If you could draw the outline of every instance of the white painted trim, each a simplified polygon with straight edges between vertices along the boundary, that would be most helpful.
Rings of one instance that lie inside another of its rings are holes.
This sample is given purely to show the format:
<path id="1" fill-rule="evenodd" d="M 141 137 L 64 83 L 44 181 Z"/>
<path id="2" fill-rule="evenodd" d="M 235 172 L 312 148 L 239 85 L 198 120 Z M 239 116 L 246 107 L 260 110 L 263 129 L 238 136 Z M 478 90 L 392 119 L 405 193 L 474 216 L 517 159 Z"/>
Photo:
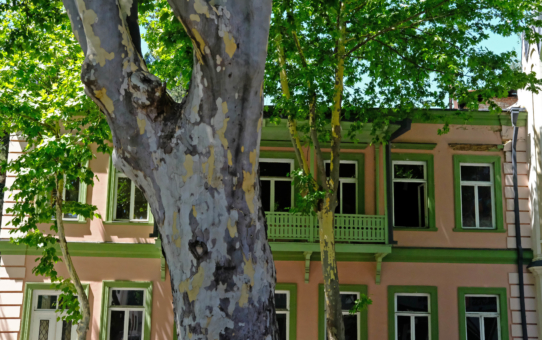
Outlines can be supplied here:
<path id="1" fill-rule="evenodd" d="M 278 309 L 276 309 L 276 314 L 282 314 L 286 315 L 286 340 L 289 340 L 290 324 L 290 291 L 284 290 L 275 290 L 275 295 L 280 294 L 285 294 L 287 299 L 286 301 L 287 305 L 286 306 L 286 310 Z"/>
<path id="2" fill-rule="evenodd" d="M 496 229 L 495 199 L 494 176 L 494 171 L 493 164 L 489 163 L 460 163 L 460 169 L 459 174 L 460 178 L 461 210 L 461 223 L 463 229 Z M 479 211 L 478 200 L 478 187 L 490 187 L 491 189 L 492 220 L 492 228 L 484 228 L 480 227 Z M 474 196 L 475 208 L 475 219 L 476 227 L 471 227 L 463 226 L 463 215 L 462 217 L 463 209 L 463 199 L 462 201 L 463 186 L 474 187 L 474 191 L 475 197 Z M 461 166 L 465 166 L 490 167 L 490 181 L 465 181 L 461 179 Z"/>
<path id="3" fill-rule="evenodd" d="M 488 294 L 464 294 L 465 301 L 464 305 L 466 310 L 466 297 L 495 297 L 496 301 L 497 311 L 495 312 L 467 312 L 465 309 L 465 325 L 467 317 L 480 317 L 480 340 L 485 340 L 484 327 L 484 318 L 486 317 L 497 318 L 497 328 L 498 340 L 501 340 L 501 317 L 499 307 L 500 309 L 499 297 L 498 295 Z"/>
<path id="4" fill-rule="evenodd" d="M 431 316 L 431 298 L 430 294 L 424 293 L 395 293 L 394 298 L 394 311 L 395 335 L 395 339 L 398 340 L 398 333 L 397 316 L 406 316 L 410 317 L 411 327 L 411 340 L 415 340 L 415 316 L 428 316 L 428 332 L 429 340 L 431 340 Z M 423 296 L 427 297 L 428 301 L 427 300 L 428 312 L 403 312 L 397 310 L 397 300 L 398 296 Z"/>
<path id="5" fill-rule="evenodd" d="M 405 227 L 403 226 L 395 226 L 395 215 L 394 194 L 395 196 L 394 187 L 394 183 L 398 182 L 403 183 L 422 183 L 418 187 L 418 202 L 420 203 L 419 189 L 421 185 L 423 185 L 425 200 L 423 203 L 425 225 L 419 225 L 418 227 L 429 227 L 428 210 L 427 172 L 427 161 L 413 161 L 397 160 L 393 160 L 392 163 L 392 189 L 391 187 L 392 195 L 391 199 L 392 205 L 392 222 L 394 227 Z M 395 174 L 394 167 L 396 164 L 415 165 L 423 165 L 423 179 L 409 179 L 395 178 Z M 421 221 L 421 208 L 418 211 L 418 220 Z"/>
<path id="6" fill-rule="evenodd" d="M 275 182 L 278 181 L 291 182 L 294 180 L 290 177 L 281 177 L 261 176 L 260 181 L 270 181 L 270 212 L 275 212 Z M 290 159 L 260 158 L 259 162 L 270 163 L 290 163 L 290 173 L 294 170 L 294 160 Z M 294 191 L 292 187 L 291 194 L 291 206 L 294 207 Z"/>
<path id="7" fill-rule="evenodd" d="M 359 191 L 358 184 L 358 161 L 354 160 L 340 160 L 340 164 L 355 164 L 355 178 L 349 177 L 339 177 L 340 194 L 339 201 L 339 214 L 343 214 L 343 208 L 342 204 L 343 200 L 343 192 L 344 194 L 343 185 L 345 183 L 351 183 L 355 184 L 355 196 L 356 200 L 355 209 L 355 214 L 359 214 L 358 207 L 359 204 L 358 199 L 358 189 Z M 324 168 L 325 170 L 326 164 L 330 164 L 330 160 L 326 160 L 324 163 Z"/>
<path id="8" fill-rule="evenodd" d="M 125 221 L 134 222 L 147 223 L 151 222 L 150 206 L 147 202 L 147 219 L 134 219 L 135 190 L 136 187 L 134 181 L 130 180 L 125 174 L 113 168 L 115 171 L 114 189 L 114 200 L 112 209 L 112 213 L 113 221 Z M 118 178 L 127 178 L 130 182 L 131 185 L 130 190 L 130 199 L 129 216 L 129 220 L 122 220 L 116 218 L 118 189 Z"/>
<path id="9" fill-rule="evenodd" d="M 129 312 L 132 311 L 141 311 L 142 313 L 141 326 L 142 324 L 141 333 L 141 339 L 144 339 L 146 310 L 145 309 L 146 294 L 147 294 L 145 289 L 137 288 L 113 287 L 109 289 L 108 304 L 107 310 L 108 316 L 107 339 L 110 340 L 110 329 L 112 324 L 111 319 L 111 311 L 125 311 L 124 317 L 123 334 L 124 335 L 123 340 L 128 340 Z M 111 306 L 112 296 L 112 292 L 117 290 L 143 291 L 143 305 L 139 307 L 140 306 Z"/>

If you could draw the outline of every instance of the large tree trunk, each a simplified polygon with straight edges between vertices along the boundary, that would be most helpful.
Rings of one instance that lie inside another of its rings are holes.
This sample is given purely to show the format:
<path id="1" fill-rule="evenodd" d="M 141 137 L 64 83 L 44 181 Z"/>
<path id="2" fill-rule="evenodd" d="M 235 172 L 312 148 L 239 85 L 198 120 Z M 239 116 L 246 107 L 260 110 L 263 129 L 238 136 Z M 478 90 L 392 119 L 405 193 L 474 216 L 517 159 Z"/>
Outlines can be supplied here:
<path id="1" fill-rule="evenodd" d="M 200 0 L 168 0 L 175 14 L 183 24 L 194 45 L 194 66 L 189 91 L 182 103 L 175 103 L 166 93 L 165 84 L 149 73 L 141 56 L 136 0 L 95 0 L 64 0 L 76 36 L 86 54 L 81 77 L 87 92 L 106 115 L 113 134 L 114 151 L 113 156 L 114 165 L 120 169 L 144 191 L 160 231 L 171 276 L 175 314 L 179 334 L 182 339 L 277 339 L 274 305 L 275 268 L 266 235 L 258 181 L 258 163 L 263 103 L 262 90 L 271 8 L 270 0 L 208 1 Z"/>

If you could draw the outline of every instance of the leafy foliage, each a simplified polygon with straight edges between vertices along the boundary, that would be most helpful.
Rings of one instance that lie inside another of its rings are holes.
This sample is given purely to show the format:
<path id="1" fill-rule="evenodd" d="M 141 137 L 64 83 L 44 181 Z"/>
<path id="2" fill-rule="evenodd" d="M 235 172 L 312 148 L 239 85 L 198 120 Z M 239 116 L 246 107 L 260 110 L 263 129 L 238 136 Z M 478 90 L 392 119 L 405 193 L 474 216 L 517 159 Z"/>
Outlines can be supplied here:
<path id="1" fill-rule="evenodd" d="M 74 41 L 67 15 L 62 14 L 63 8 L 60 2 L 51 2 L 46 8 L 56 13 L 51 15 L 51 20 L 44 24 L 31 24 L 35 18 L 28 17 L 40 9 L 25 3 L 23 7 L 30 6 L 28 13 L 16 7 L 6 7 L 0 13 L 0 52 L 5 54 L 0 59 L 0 131 L 4 134 L 15 134 L 28 143 L 22 156 L 9 162 L 4 160 L 0 167 L 17 176 L 12 186 L 10 199 L 16 202 L 7 212 L 14 215 L 8 225 L 14 226 L 12 242 L 42 249 L 42 254 L 33 270 L 33 274 L 47 276 L 62 293 L 58 308 L 64 312 L 62 318 L 77 322 L 81 317 L 74 284 L 56 273 L 55 264 L 61 261 L 57 248 L 58 239 L 55 235 L 58 229 L 52 196 L 58 179 L 65 179 L 67 191 L 73 191 L 76 184 L 93 185 L 94 173 L 86 166 L 96 151 L 109 152 L 110 131 L 106 121 L 93 102 L 86 97 L 79 79 L 80 67 L 84 57 L 78 44 Z M 62 205 L 63 215 L 76 215 L 88 218 L 98 217 L 95 206 L 74 201 L 65 201 Z M 39 41 L 39 50 L 31 49 Z"/>
<path id="2" fill-rule="evenodd" d="M 372 299 L 366 295 L 365 294 L 361 294 L 359 299 L 356 300 L 353 307 L 349 310 L 349 314 L 355 314 L 364 310 L 368 308 L 368 306 L 372 304 Z"/>

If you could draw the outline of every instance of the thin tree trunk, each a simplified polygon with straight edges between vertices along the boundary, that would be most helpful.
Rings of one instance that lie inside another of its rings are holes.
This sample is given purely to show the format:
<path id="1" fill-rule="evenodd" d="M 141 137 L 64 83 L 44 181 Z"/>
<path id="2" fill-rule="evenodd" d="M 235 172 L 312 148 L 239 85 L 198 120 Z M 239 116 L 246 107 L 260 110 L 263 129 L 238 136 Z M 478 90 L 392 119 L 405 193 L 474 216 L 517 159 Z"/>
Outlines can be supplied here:
<path id="1" fill-rule="evenodd" d="M 4 136 L 0 136 L 0 161 L 4 161 L 7 160 L 9 149 L 9 134 L 7 133 L 6 132 Z M 5 186 L 6 177 L 6 173 L 5 170 L 0 168 L 0 209 L 3 209 L 4 195 L 4 191 L 3 190 Z M 0 231 L 1 229 L 2 215 L 1 217 L 0 215 Z"/>
<path id="2" fill-rule="evenodd" d="M 271 10 L 271 0 L 247 0 L 210 2 L 199 0 L 169 0 L 174 13 L 184 26 L 194 45 L 193 72 L 188 93 L 181 103 L 175 103 L 166 93 L 165 84 L 148 72 L 139 47 L 140 38 L 137 22 L 137 1 L 81 0 L 64 0 L 74 32 L 86 54 L 81 75 L 87 94 L 97 103 L 105 114 L 113 135 L 113 160 L 115 167 L 123 171 L 145 194 L 158 227 L 171 276 L 175 314 L 179 337 L 183 339 L 278 339 L 274 304 L 275 268 L 265 229 L 258 177 L 258 164 L 263 105 L 263 79 Z"/>
<path id="3" fill-rule="evenodd" d="M 60 247 L 62 253 L 63 261 L 67 269 L 71 280 L 75 287 L 77 292 L 80 310 L 82 317 L 81 321 L 78 324 L 76 329 L 78 336 L 78 340 L 86 340 L 90 322 L 90 307 L 88 299 L 74 266 L 69 253 L 64 229 L 62 205 L 63 201 L 64 179 L 58 179 L 57 181 L 55 197 L 54 198 L 56 202 L 55 207 L 56 213 L 56 217 Z"/>

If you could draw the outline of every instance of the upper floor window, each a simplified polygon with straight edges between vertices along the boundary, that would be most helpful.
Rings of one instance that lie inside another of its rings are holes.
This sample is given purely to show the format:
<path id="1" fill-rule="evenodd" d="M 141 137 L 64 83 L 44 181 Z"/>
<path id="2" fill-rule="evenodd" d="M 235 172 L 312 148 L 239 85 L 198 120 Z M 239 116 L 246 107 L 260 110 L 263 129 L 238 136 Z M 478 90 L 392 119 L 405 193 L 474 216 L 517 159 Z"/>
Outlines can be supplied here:
<path id="1" fill-rule="evenodd" d="M 278 212 L 287 211 L 293 204 L 293 194 L 292 179 L 289 175 L 293 170 L 294 161 L 290 159 L 277 159 L 261 158 L 259 163 L 260 171 L 261 195 L 262 205 L 265 212 Z"/>
<path id="2" fill-rule="evenodd" d="M 460 163 L 461 199 L 461 215 L 463 228 L 482 228 L 491 229 L 495 228 L 495 217 L 494 190 L 493 168 L 492 164 L 474 163 Z"/>
<path id="3" fill-rule="evenodd" d="M 499 335 L 500 323 L 499 297 L 495 295 L 465 295 L 466 337 L 467 340 L 500 340 L 500 333 Z"/>
<path id="4" fill-rule="evenodd" d="M 340 162 L 339 173 L 339 186 L 337 196 L 338 203 L 334 213 L 339 214 L 358 214 L 357 208 L 358 204 L 357 200 L 358 194 L 357 195 L 358 185 L 358 161 L 345 160 Z M 331 170 L 330 161 L 325 161 L 326 177 L 329 178 Z"/>
<path id="5" fill-rule="evenodd" d="M 399 227 L 419 227 L 423 228 L 428 226 L 427 171 L 427 163 L 423 161 L 393 161 L 393 216 L 394 226 Z"/>
<path id="6" fill-rule="evenodd" d="M 278 289 L 275 293 L 275 300 L 276 316 L 278 325 L 279 333 L 279 340 L 289 340 L 290 312 L 290 291 L 279 291 Z"/>
<path id="7" fill-rule="evenodd" d="M 73 180 L 65 180 L 65 183 L 62 196 L 64 202 L 73 202 L 86 203 L 86 185 L 81 183 L 79 179 Z M 84 221 L 83 217 L 76 214 L 64 213 L 63 220 L 68 221 Z M 56 203 L 55 201 L 56 190 L 53 190 L 51 199 L 54 207 Z M 53 215 L 53 220 L 55 217 Z"/>
<path id="8" fill-rule="evenodd" d="M 430 298 L 430 294 L 395 294 L 395 318 L 396 340 L 430 340 L 430 329 L 431 321 Z"/>
<path id="9" fill-rule="evenodd" d="M 115 169 L 114 197 L 113 220 L 120 221 L 145 222 L 149 222 L 150 216 L 150 210 L 149 205 L 142 191 L 136 186 L 134 182 L 121 172 Z"/>

